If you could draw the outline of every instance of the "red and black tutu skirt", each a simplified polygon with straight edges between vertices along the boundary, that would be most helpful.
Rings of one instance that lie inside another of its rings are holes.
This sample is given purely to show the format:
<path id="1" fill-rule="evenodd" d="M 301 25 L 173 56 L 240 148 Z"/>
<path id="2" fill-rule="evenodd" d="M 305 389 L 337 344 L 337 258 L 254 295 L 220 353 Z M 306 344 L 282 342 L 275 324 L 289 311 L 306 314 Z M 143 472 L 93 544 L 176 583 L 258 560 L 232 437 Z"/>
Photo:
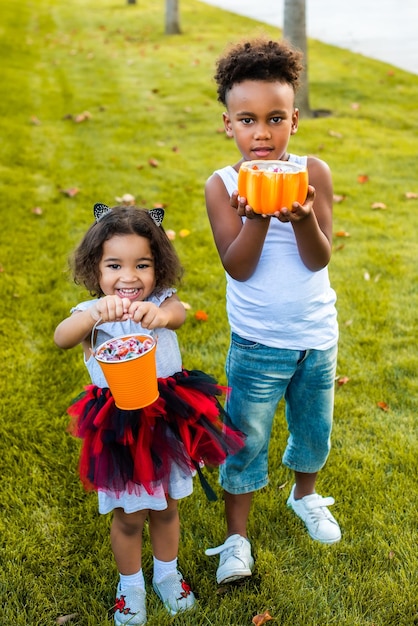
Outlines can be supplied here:
<path id="1" fill-rule="evenodd" d="M 122 410 L 116 406 L 109 388 L 101 388 L 94 385 L 86 386 L 84 394 L 69 407 L 68 412 L 72 418 L 70 429 L 73 435 L 82 440 L 79 468 L 81 480 L 86 489 L 102 490 L 118 495 L 123 492 L 138 493 L 142 487 L 151 495 L 157 486 L 163 486 L 167 493 L 170 470 L 173 462 L 188 474 L 197 471 L 208 497 L 213 500 L 214 494 L 200 470 L 203 465 L 213 468 L 222 464 L 228 455 L 237 452 L 243 445 L 243 435 L 227 427 L 223 422 L 224 410 L 218 399 L 228 391 L 208 375 L 198 370 L 183 370 L 169 377 L 158 379 L 159 397 L 153 404 L 139 410 Z"/>

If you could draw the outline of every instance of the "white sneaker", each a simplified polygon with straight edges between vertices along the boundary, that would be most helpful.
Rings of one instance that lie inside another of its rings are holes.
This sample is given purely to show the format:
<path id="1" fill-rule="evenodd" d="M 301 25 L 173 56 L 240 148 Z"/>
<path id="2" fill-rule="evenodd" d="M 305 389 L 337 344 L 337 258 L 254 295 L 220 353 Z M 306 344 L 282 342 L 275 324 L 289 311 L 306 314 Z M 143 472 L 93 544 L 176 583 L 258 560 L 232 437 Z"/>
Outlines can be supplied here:
<path id="1" fill-rule="evenodd" d="M 220 554 L 220 561 L 216 576 L 218 584 L 229 583 L 247 577 L 251 576 L 254 564 L 254 560 L 251 554 L 251 544 L 246 538 L 238 534 L 234 534 L 227 538 L 224 544 L 214 548 L 206 549 L 205 554 L 209 556 Z"/>
<path id="2" fill-rule="evenodd" d="M 341 532 L 338 523 L 326 507 L 333 505 L 335 501 L 332 497 L 325 498 L 316 493 L 309 495 L 295 501 L 294 495 L 295 485 L 293 485 L 291 492 L 287 501 L 287 506 L 293 510 L 304 522 L 311 537 L 313 539 L 326 544 L 332 544 L 338 542 L 341 538 Z"/>
<path id="3" fill-rule="evenodd" d="M 116 593 L 116 599 L 114 609 L 114 618 L 115 626 L 141 626 L 145 624 L 147 620 L 146 608 L 145 604 L 146 598 L 146 594 L 144 590 L 138 587 L 126 587 L 123 591 L 119 582 Z"/>
<path id="4" fill-rule="evenodd" d="M 180 612 L 186 611 L 192 609 L 196 602 L 195 597 L 189 585 L 185 581 L 181 573 L 177 569 L 177 571 L 167 576 L 157 584 L 153 579 L 153 587 L 156 593 L 163 603 L 169 613 L 173 616 Z"/>

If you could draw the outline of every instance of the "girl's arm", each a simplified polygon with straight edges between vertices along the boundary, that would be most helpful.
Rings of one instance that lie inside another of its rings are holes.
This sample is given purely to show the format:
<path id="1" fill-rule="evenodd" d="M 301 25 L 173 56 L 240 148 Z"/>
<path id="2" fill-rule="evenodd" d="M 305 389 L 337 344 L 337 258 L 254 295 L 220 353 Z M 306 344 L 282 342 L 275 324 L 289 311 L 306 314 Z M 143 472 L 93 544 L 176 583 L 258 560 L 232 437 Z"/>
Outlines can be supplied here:
<path id="1" fill-rule="evenodd" d="M 96 322 L 123 321 L 129 319 L 141 324 L 144 328 L 151 329 L 164 327 L 173 330 L 177 329 L 184 323 L 186 316 L 185 308 L 175 293 L 174 293 L 159 306 L 147 301 L 133 302 L 126 298 L 122 299 L 117 296 L 106 296 L 100 299 L 85 311 L 76 311 L 57 326 L 54 335 L 54 340 L 57 346 L 64 349 L 72 348 L 79 344 L 83 344 L 84 349 L 87 350 L 90 343 L 90 335 Z"/>
<path id="2" fill-rule="evenodd" d="M 69 349 L 84 342 L 89 337 L 96 322 L 99 318 L 95 319 L 92 314 L 93 314 L 92 307 L 84 311 L 76 311 L 70 316 L 62 321 L 57 327 L 54 334 L 54 341 L 59 348 L 65 349 Z"/>
<path id="3" fill-rule="evenodd" d="M 245 213 L 245 202 L 239 202 L 236 193 L 230 198 L 221 179 L 217 174 L 213 174 L 208 180 L 205 187 L 206 205 L 208 215 L 217 249 L 224 268 L 230 276 L 239 281 L 245 281 L 252 275 L 258 264 L 270 222 L 270 218 L 258 216 L 247 220 L 243 223 L 240 215 Z"/>
<path id="4" fill-rule="evenodd" d="M 132 317 L 129 313 L 132 302 L 127 298 L 121 298 L 116 295 L 109 295 L 99 299 L 90 307 L 84 311 L 76 311 L 57 326 L 54 336 L 54 340 L 57 346 L 64 349 L 72 348 L 81 343 L 85 349 L 89 343 L 89 336 L 93 328 L 94 324 L 100 320 L 103 322 L 122 321 Z"/>

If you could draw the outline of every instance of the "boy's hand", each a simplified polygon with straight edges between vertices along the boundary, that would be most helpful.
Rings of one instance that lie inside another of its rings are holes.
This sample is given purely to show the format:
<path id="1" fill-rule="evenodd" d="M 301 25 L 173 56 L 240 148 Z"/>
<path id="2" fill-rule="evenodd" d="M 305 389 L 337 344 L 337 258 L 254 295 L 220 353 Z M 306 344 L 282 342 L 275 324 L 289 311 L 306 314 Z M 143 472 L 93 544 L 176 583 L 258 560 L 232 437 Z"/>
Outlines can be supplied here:
<path id="1" fill-rule="evenodd" d="M 261 215 L 254 212 L 251 206 L 247 204 L 247 200 L 244 196 L 239 196 L 238 191 L 234 191 L 230 199 L 231 206 L 236 210 L 238 215 L 242 217 L 243 216 L 249 219 L 256 219 L 270 217 L 270 215 Z"/>
<path id="2" fill-rule="evenodd" d="M 311 213 L 313 209 L 313 205 L 315 197 L 315 190 L 313 186 L 309 185 L 308 190 L 307 196 L 303 205 L 296 202 L 292 205 L 291 209 L 284 207 L 278 211 L 272 215 L 282 222 L 297 222 L 301 221 L 307 217 Z"/>

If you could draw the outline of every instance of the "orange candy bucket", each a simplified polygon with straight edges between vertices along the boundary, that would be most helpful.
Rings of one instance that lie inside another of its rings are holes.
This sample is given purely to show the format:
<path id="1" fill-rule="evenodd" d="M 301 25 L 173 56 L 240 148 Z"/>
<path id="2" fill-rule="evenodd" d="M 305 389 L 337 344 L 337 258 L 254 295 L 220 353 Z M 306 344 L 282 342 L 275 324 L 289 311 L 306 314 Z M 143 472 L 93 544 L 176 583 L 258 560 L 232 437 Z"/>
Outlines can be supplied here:
<path id="1" fill-rule="evenodd" d="M 113 338 L 101 344 L 93 350 L 93 356 L 98 362 L 103 372 L 117 407 L 124 410 L 133 410 L 143 408 L 153 403 L 159 396 L 156 369 L 156 360 L 155 356 L 156 346 L 156 340 L 148 335 L 127 335 Z M 143 345 L 143 351 L 136 353 L 133 349 L 129 353 L 129 348 L 141 349 Z"/>
<path id="2" fill-rule="evenodd" d="M 303 203 L 306 199 L 308 188 L 308 171 L 302 166 L 291 162 L 276 160 L 256 160 L 242 162 L 238 176 L 238 189 L 240 196 L 245 197 L 255 213 L 262 214 L 272 214 L 284 207 L 291 209 L 293 202 Z"/>

